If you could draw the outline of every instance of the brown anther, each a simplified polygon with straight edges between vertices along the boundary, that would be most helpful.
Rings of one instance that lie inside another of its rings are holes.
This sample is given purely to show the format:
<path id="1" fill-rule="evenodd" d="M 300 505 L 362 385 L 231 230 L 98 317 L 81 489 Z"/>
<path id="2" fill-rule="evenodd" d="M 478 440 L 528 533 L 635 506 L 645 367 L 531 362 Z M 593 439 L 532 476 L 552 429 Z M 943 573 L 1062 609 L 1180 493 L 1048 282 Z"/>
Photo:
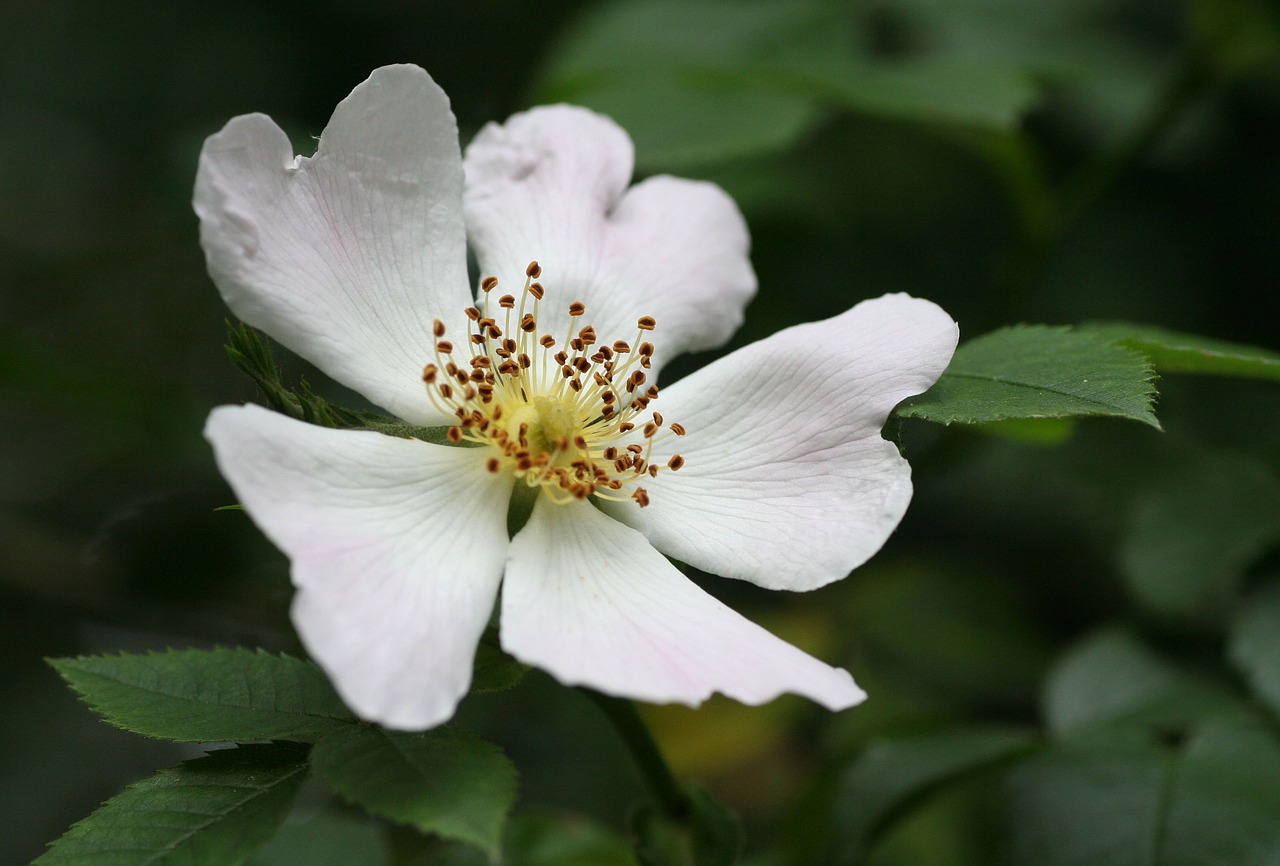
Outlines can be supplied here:
<path id="1" fill-rule="evenodd" d="M 492 363 L 490 358 L 486 355 L 477 355 L 472 358 L 470 362 L 473 367 L 486 369 L 490 367 Z"/>
<path id="2" fill-rule="evenodd" d="M 629 432 L 635 428 L 634 424 L 630 422 L 622 423 L 618 428 L 618 433 L 623 434 Z"/>
<path id="3" fill-rule="evenodd" d="M 648 474 L 652 477 L 657 477 L 659 471 L 659 467 L 655 464 L 649 465 L 647 470 Z"/>
<path id="4" fill-rule="evenodd" d="M 487 460 L 486 466 L 487 470 L 492 473 L 496 473 L 500 471 L 501 466 L 501 462 L 497 457 L 492 457 Z"/>
<path id="5" fill-rule="evenodd" d="M 596 341 L 596 334 L 593 327 L 589 325 L 580 330 L 578 335 L 579 337 L 585 345 L 593 345 Z"/>
<path id="6" fill-rule="evenodd" d="M 530 333 L 536 330 L 537 324 L 534 316 L 530 313 L 526 313 L 522 319 L 520 325 L 521 330 L 527 333 Z"/>
<path id="7" fill-rule="evenodd" d="M 575 301 L 569 305 L 568 309 L 569 315 L 575 317 L 585 315 L 585 305 L 579 301 Z"/>
<path id="8" fill-rule="evenodd" d="M 617 460 L 618 450 L 615 446 L 609 446 L 603 451 L 603 458 L 609 461 Z"/>
<path id="9" fill-rule="evenodd" d="M 580 433 L 574 437 L 573 444 L 580 450 L 585 452 L 588 448 L 588 444 L 585 438 Z"/>
<path id="10" fill-rule="evenodd" d="M 637 443 L 633 443 L 627 446 L 626 445 L 627 450 L 637 455 L 642 454 L 644 450 L 643 446 Z"/>
<path id="11" fill-rule="evenodd" d="M 521 471 L 527 471 L 532 468 L 533 464 L 532 459 L 526 454 L 520 455 L 517 459 L 517 468 Z"/>
<path id="12" fill-rule="evenodd" d="M 641 370 L 634 370 L 629 378 L 628 383 L 634 387 L 638 387 L 646 381 L 646 376 Z"/>
<path id="13" fill-rule="evenodd" d="M 505 309 L 510 309 L 514 308 L 515 302 L 514 296 L 507 294 L 499 297 L 499 306 Z"/>
<path id="14" fill-rule="evenodd" d="M 616 399 L 616 395 L 610 391 L 605 391 L 601 394 L 600 398 L 603 403 L 607 405 L 612 404 Z"/>
<path id="15" fill-rule="evenodd" d="M 503 347 L 508 353 L 512 353 L 516 352 L 518 345 L 514 339 L 508 338 L 503 341 Z"/>
<path id="16" fill-rule="evenodd" d="M 591 364 L 589 360 L 579 356 L 574 362 L 574 367 L 580 372 L 586 372 L 591 369 Z"/>
<path id="17" fill-rule="evenodd" d="M 660 426 L 663 424 L 663 416 L 659 413 L 655 411 L 652 416 L 653 425 Z"/>
<path id="18" fill-rule="evenodd" d="M 481 383 L 485 382 L 486 375 L 485 371 L 477 367 L 472 369 L 469 378 L 472 382 Z"/>
<path id="19" fill-rule="evenodd" d="M 456 376 L 458 369 L 457 365 L 451 361 L 445 364 L 445 369 L 446 373 L 451 376 Z"/>
<path id="20" fill-rule="evenodd" d="M 443 354 L 448 354 L 452 352 L 453 346 L 451 342 L 446 340 L 439 340 L 436 344 L 436 350 Z"/>
<path id="21" fill-rule="evenodd" d="M 487 293 L 497 287 L 498 283 L 498 279 L 494 276 L 488 276 L 482 281 L 481 286 L 482 290 Z"/>
<path id="22" fill-rule="evenodd" d="M 555 346 L 556 342 L 554 338 L 549 334 L 545 334 L 540 338 L 539 343 L 545 348 L 551 348 Z"/>
<path id="23" fill-rule="evenodd" d="M 472 342 L 477 345 L 483 345 L 486 341 L 486 337 L 481 334 L 473 334 L 469 336 L 471 341 Z"/>
<path id="24" fill-rule="evenodd" d="M 562 378 L 568 379 L 574 375 L 574 369 L 570 366 L 566 365 L 561 367 Z"/>
<path id="25" fill-rule="evenodd" d="M 655 348 L 651 342 L 643 342 L 638 349 L 638 354 L 645 357 L 650 357 L 654 353 Z"/>
<path id="26" fill-rule="evenodd" d="M 601 408 L 601 416 L 606 420 L 613 416 L 616 412 L 613 406 L 606 405 Z"/>
<path id="27" fill-rule="evenodd" d="M 640 507 L 646 507 L 649 503 L 649 497 L 644 488 L 637 487 L 632 497 Z"/>
<path id="28" fill-rule="evenodd" d="M 446 435 L 449 441 L 454 443 L 458 443 L 462 441 L 462 428 L 457 426 L 449 427 Z"/>
<path id="29" fill-rule="evenodd" d="M 580 337 L 576 337 L 570 340 L 569 345 L 572 350 L 576 352 L 581 352 L 585 349 L 586 345 Z"/>
<path id="30" fill-rule="evenodd" d="M 638 329 L 645 331 L 652 331 L 656 326 L 656 322 L 654 318 L 650 316 L 642 316 L 637 323 Z"/>
<path id="31" fill-rule="evenodd" d="M 529 293 L 537 300 L 543 299 L 544 295 L 544 288 L 539 282 L 534 282 L 529 287 Z"/>
<path id="32" fill-rule="evenodd" d="M 628 470 L 630 466 L 630 460 L 625 456 L 623 456 L 614 461 L 614 467 L 619 472 L 624 472 Z"/>
<path id="33" fill-rule="evenodd" d="M 526 276 L 532 279 L 536 279 L 541 275 L 542 270 L 538 262 L 536 260 L 530 262 L 526 269 Z"/>
<path id="34" fill-rule="evenodd" d="M 658 386 L 652 385 L 647 389 L 646 394 L 648 400 L 652 400 L 656 399 L 659 395 L 659 391 Z"/>
<path id="35" fill-rule="evenodd" d="M 569 382 L 569 386 L 576 392 L 580 392 L 583 386 L 580 379 L 574 378 Z"/>
<path id="36" fill-rule="evenodd" d="M 529 355 L 522 352 L 518 357 L 518 363 L 521 368 L 528 369 L 531 365 L 531 359 Z"/>
<path id="37" fill-rule="evenodd" d="M 568 357 L 567 353 L 562 350 L 556 353 L 553 357 L 554 361 L 558 364 L 562 365 L 566 363 Z"/>
<path id="38" fill-rule="evenodd" d="M 621 354 L 629 353 L 631 350 L 629 344 L 621 340 L 617 340 L 613 345 L 613 350 L 618 353 Z"/>
<path id="39" fill-rule="evenodd" d="M 687 432 L 685 427 L 679 423 L 673 422 L 669 427 L 670 430 L 678 436 L 684 436 Z"/>
<path id="40" fill-rule="evenodd" d="M 464 399 L 469 401 L 475 398 L 478 393 L 476 387 L 468 383 L 464 389 Z"/>
<path id="41" fill-rule="evenodd" d="M 602 345 L 597 354 L 605 361 L 611 360 L 615 351 L 606 345 Z"/>
<path id="42" fill-rule="evenodd" d="M 481 318 L 481 311 L 477 308 L 473 306 L 465 309 L 465 313 L 469 320 L 476 322 Z"/>
<path id="43" fill-rule="evenodd" d="M 677 471 L 684 465 L 685 460 L 680 454 L 674 454 L 669 460 L 667 465 L 670 470 Z"/>
<path id="44" fill-rule="evenodd" d="M 594 380 L 597 385 L 603 388 L 609 384 L 609 380 L 597 372 L 592 374 Z"/>
<path id="45" fill-rule="evenodd" d="M 452 388 L 448 383 L 439 385 L 439 391 L 442 397 L 447 400 L 452 398 Z"/>
<path id="46" fill-rule="evenodd" d="M 520 367 L 515 361 L 507 360 L 501 363 L 497 369 L 499 373 L 508 376 L 518 375 Z"/>
<path id="47" fill-rule="evenodd" d="M 495 324 L 489 324 L 486 330 L 488 338 L 494 340 L 500 339 L 503 335 L 502 330 Z"/>
<path id="48" fill-rule="evenodd" d="M 656 433 L 659 428 L 655 423 L 647 423 L 642 429 L 642 435 L 646 438 L 651 438 Z"/>
<path id="49" fill-rule="evenodd" d="M 440 319 L 435 319 L 433 325 L 433 334 L 437 339 L 445 335 L 445 325 Z"/>
<path id="50" fill-rule="evenodd" d="M 427 384 L 433 384 L 436 380 L 438 372 L 438 367 L 433 364 L 428 364 L 423 367 L 422 378 L 423 382 Z"/>

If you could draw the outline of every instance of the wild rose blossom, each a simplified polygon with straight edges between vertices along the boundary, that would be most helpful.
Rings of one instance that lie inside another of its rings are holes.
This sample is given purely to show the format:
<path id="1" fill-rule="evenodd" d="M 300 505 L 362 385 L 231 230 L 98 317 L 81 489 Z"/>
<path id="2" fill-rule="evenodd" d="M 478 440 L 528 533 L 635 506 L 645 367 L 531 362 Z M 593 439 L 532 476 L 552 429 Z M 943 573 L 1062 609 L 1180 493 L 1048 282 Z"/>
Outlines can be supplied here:
<path id="1" fill-rule="evenodd" d="M 254 521 L 291 560 L 294 621 L 306 646 L 356 713 L 396 729 L 424 729 L 447 720 L 469 688 L 475 648 L 501 589 L 500 634 L 504 650 L 568 683 L 646 701 L 697 704 L 716 691 L 753 705 L 792 691 L 839 710 L 865 698 L 850 676 L 778 639 L 702 591 L 663 556 L 772 589 L 811 590 L 841 578 L 876 552 L 902 517 L 911 495 L 909 466 L 879 432 L 895 403 L 927 389 L 945 369 L 958 339 L 955 323 L 933 303 L 898 294 L 867 301 L 832 319 L 789 328 L 658 390 L 659 366 L 681 352 L 719 346 L 734 332 L 756 287 L 745 224 L 731 200 L 714 185 L 661 176 L 631 186 L 632 144 L 609 119 L 569 105 L 538 108 L 481 130 L 463 157 L 446 95 L 414 65 L 379 68 L 338 105 L 312 157 L 295 156 L 286 135 L 265 114 L 238 116 L 204 144 L 194 198 L 210 273 L 234 313 L 406 422 L 449 427 L 449 444 L 314 426 L 255 406 L 218 407 L 206 425 L 219 467 Z M 508 508 L 517 489 L 534 500 L 527 522 L 509 539 Z M 466 258 L 468 237 L 485 279 L 473 293 Z"/>

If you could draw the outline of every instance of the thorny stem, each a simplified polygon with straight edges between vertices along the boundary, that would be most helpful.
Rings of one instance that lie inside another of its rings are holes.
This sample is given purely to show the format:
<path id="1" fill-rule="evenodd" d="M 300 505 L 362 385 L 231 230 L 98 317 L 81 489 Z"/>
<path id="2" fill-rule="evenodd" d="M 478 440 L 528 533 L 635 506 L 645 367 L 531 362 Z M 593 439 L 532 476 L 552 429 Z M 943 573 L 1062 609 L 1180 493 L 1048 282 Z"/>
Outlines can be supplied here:
<path id="1" fill-rule="evenodd" d="M 627 745 L 640 772 L 663 812 L 672 818 L 681 819 L 688 815 L 691 807 L 689 800 L 678 780 L 674 776 L 645 723 L 632 702 L 603 695 L 590 689 L 582 689 L 584 693 L 600 708 Z"/>

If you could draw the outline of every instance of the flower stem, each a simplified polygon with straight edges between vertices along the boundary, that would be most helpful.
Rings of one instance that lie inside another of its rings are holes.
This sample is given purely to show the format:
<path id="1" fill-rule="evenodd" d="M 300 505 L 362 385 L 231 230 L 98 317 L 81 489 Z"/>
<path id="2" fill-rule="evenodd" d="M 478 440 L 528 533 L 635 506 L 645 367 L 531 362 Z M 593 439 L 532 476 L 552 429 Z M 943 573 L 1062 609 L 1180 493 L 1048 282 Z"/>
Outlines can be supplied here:
<path id="1" fill-rule="evenodd" d="M 596 704 L 609 720 L 627 745 L 640 772 L 663 812 L 673 818 L 684 818 L 690 812 L 690 802 L 683 788 L 673 774 L 640 714 L 632 702 L 607 696 L 588 689 L 581 690 Z"/>

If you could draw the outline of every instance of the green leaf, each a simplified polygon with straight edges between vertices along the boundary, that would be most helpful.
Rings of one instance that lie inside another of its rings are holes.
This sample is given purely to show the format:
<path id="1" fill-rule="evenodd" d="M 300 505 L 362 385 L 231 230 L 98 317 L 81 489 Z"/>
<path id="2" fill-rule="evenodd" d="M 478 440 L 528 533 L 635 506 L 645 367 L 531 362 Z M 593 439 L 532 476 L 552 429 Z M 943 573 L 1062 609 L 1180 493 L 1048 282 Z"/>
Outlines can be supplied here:
<path id="1" fill-rule="evenodd" d="M 1246 866 L 1274 864 L 1280 840 L 1280 744 L 1263 728 L 1245 723 L 1220 721 L 1202 724 L 1183 740 L 1155 740 L 1133 729 L 1106 729 L 1059 743 L 1036 754 L 1010 775 L 1013 862 L 1052 866 Z"/>
<path id="2" fill-rule="evenodd" d="M 1247 714 L 1222 685 L 1187 674 L 1162 658 L 1128 633 L 1118 630 L 1103 630 L 1081 641 L 1065 655 L 1045 680 L 1043 710 L 1048 729 L 1057 735 L 1122 723 L 1152 730 L 1174 730 L 1199 719 L 1240 718 Z"/>
<path id="3" fill-rule="evenodd" d="M 180 866 L 237 866 L 268 840 L 285 817 L 307 771 L 305 749 L 290 744 L 251 745 L 210 753 L 206 756 L 160 772 L 131 786 L 74 826 L 35 862 L 40 866 Z"/>
<path id="4" fill-rule="evenodd" d="M 388 731 L 363 725 L 341 730 L 319 741 L 311 752 L 315 774 L 346 799 L 373 814 L 414 826 L 422 831 L 473 844 L 496 857 L 506 816 L 515 799 L 517 775 L 514 767 L 498 748 L 467 732 L 446 727 L 415 734 Z"/>
<path id="5" fill-rule="evenodd" d="M 499 645 L 496 629 L 490 628 L 485 633 L 477 647 L 473 668 L 471 692 L 489 692 L 505 690 L 517 684 L 529 670 L 528 666 L 517 661 L 502 650 Z"/>
<path id="6" fill-rule="evenodd" d="M 1280 381 L 1280 353 L 1248 345 L 1198 336 L 1147 325 L 1118 322 L 1099 322 L 1080 325 L 1078 331 L 1105 339 L 1112 343 L 1138 351 L 1146 355 L 1160 373 L 1189 373 L 1254 378 Z"/>
<path id="7" fill-rule="evenodd" d="M 1183 461 L 1162 475 L 1154 485 L 1133 497 L 1119 552 L 1119 566 L 1131 592 L 1148 610 L 1169 617 L 1216 619 L 1226 611 L 1247 569 L 1280 540 L 1280 481 L 1268 464 L 1255 458 L 1225 454 L 1210 454 Z"/>
<path id="8" fill-rule="evenodd" d="M 1231 659 L 1248 680 L 1253 692 L 1270 707 L 1273 712 L 1280 714 L 1280 584 L 1273 584 L 1251 599 L 1232 624 L 1228 642 L 1228 651 Z"/>
<path id="9" fill-rule="evenodd" d="M 126 654 L 57 659 L 50 662 L 94 710 L 117 727 L 148 736 L 185 742 L 207 742 L 306 738 L 352 725 L 354 719 L 333 690 L 323 672 L 312 663 L 249 649 L 223 649 L 211 650 L 173 650 L 137 655 Z"/>
<path id="10" fill-rule="evenodd" d="M 975 424 L 1017 418 L 1055 418 L 1079 416 L 1111 416 L 1134 420 L 1160 429 L 1151 405 L 1155 394 L 1152 369 L 1141 355 L 1098 338 L 1061 327 L 1019 326 L 990 333 L 961 344 L 946 372 L 931 390 L 900 405 L 897 414 L 945 424 Z"/>
<path id="11" fill-rule="evenodd" d="M 1038 741 L 1034 735 L 1024 730 L 1008 728 L 962 728 L 874 741 L 840 777 L 834 808 L 832 826 L 837 827 L 831 863 L 861 863 L 877 835 L 913 804 L 954 780 L 1008 760 L 1031 749 Z"/>
<path id="12" fill-rule="evenodd" d="M 250 858 L 247 866 L 384 866 L 389 862 L 390 852 L 383 828 L 376 820 L 362 814 L 350 814 L 336 809 L 306 810 L 298 808 L 290 815 L 269 842 Z"/>
<path id="13" fill-rule="evenodd" d="M 701 787 L 689 785 L 685 788 L 688 799 L 688 813 L 678 817 L 669 814 L 651 803 L 643 803 L 632 810 L 627 822 L 637 860 L 641 866 L 732 866 L 737 863 L 744 843 L 741 827 L 736 817 L 727 809 L 715 801 Z"/>
<path id="14" fill-rule="evenodd" d="M 505 839 L 503 863 L 507 866 L 637 866 L 627 843 L 608 830 L 580 816 L 541 813 L 516 817 L 512 820 Z"/>
<path id="15" fill-rule="evenodd" d="M 400 438 L 416 438 L 438 444 L 446 443 L 448 427 L 422 427 L 367 411 L 352 411 L 337 406 L 316 395 L 305 380 L 300 380 L 297 386 L 291 387 L 285 382 L 283 372 L 273 357 L 270 344 L 266 337 L 247 325 L 228 323 L 228 341 L 225 348 L 233 363 L 255 381 L 270 407 L 283 414 L 317 425 L 331 428 L 372 430 Z"/>

